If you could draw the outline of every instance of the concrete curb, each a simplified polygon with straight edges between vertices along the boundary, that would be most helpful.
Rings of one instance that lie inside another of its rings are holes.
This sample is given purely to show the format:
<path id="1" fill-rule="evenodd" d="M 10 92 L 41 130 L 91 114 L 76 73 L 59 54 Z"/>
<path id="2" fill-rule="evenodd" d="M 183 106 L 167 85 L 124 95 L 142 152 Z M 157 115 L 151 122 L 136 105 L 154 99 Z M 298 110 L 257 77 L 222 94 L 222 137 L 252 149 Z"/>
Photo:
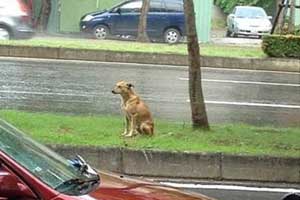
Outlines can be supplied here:
<path id="1" fill-rule="evenodd" d="M 285 158 L 262 156 L 258 157 L 254 156 L 230 155 L 219 153 L 199 153 L 177 152 L 172 152 L 148 150 L 135 150 L 115 148 L 101 148 L 79 147 L 60 145 L 50 145 L 51 148 L 68 158 L 72 158 L 77 154 L 81 155 L 96 168 L 131 175 L 157 177 L 196 179 L 207 179 L 231 181 L 247 181 L 270 182 L 300 183 L 300 158 Z"/>
<path id="2" fill-rule="evenodd" d="M 185 55 L 165 54 L 151 53 L 129 52 L 106 51 L 102 50 L 94 50 L 72 49 L 65 48 L 45 47 L 14 46 L 7 45 L 0 45 L 0 56 L 19 57 L 41 58 L 52 59 L 81 60 L 112 62 L 120 62 L 133 63 L 150 64 L 169 65 L 188 66 L 188 57 Z M 300 72 L 300 60 L 294 59 L 264 58 L 236 58 L 214 57 L 202 56 L 201 61 L 203 67 L 226 68 L 240 69 L 259 70 L 281 71 L 290 72 Z"/>

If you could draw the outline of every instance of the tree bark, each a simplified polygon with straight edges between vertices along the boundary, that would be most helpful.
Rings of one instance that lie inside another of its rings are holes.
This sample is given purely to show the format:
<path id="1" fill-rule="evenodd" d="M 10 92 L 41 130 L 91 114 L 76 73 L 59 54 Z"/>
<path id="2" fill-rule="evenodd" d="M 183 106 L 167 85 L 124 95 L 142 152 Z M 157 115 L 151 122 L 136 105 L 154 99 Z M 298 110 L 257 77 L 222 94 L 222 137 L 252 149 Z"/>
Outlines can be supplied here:
<path id="1" fill-rule="evenodd" d="M 192 115 L 192 122 L 193 128 L 209 129 L 209 126 L 206 111 L 203 94 L 202 90 L 201 73 L 200 51 L 197 34 L 196 28 L 195 17 L 194 5 L 193 0 L 184 0 L 184 7 L 186 27 L 187 37 L 187 42 L 189 58 L 189 87 L 190 103 Z"/>
<path id="2" fill-rule="evenodd" d="M 51 0 L 42 0 L 41 11 L 38 18 L 37 19 L 36 26 L 37 24 L 37 29 L 40 31 L 46 31 L 47 29 L 48 22 L 49 16 L 51 12 Z"/>
<path id="3" fill-rule="evenodd" d="M 284 13 L 284 9 L 281 9 L 281 12 L 278 19 L 278 23 L 277 21 L 275 32 L 277 33 L 281 33 L 283 28 L 284 22 L 284 18 L 283 20 L 284 16 L 283 17 Z M 277 12 L 279 12 L 279 5 L 284 3 L 284 0 L 277 0 Z"/>
<path id="4" fill-rule="evenodd" d="M 289 33 L 294 34 L 295 30 L 295 0 L 291 0 L 290 7 L 290 14 L 289 18 L 288 31 Z"/>
<path id="5" fill-rule="evenodd" d="M 138 31 L 137 41 L 142 42 L 150 42 L 147 32 L 147 17 L 150 5 L 150 0 L 143 0 L 143 2 L 140 16 L 139 20 Z"/>

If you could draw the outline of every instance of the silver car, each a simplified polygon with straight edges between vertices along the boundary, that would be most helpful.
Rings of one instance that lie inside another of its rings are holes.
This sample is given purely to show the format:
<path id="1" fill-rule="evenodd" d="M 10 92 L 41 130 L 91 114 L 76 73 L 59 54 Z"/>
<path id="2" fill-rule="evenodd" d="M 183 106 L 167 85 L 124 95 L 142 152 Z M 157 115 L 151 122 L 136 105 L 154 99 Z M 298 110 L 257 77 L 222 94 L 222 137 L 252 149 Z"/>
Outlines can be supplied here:
<path id="1" fill-rule="evenodd" d="M 23 38 L 31 38 L 34 32 L 32 28 L 31 17 L 30 12 L 28 8 L 23 0 L 0 0 L 0 39 Z"/>
<path id="2" fill-rule="evenodd" d="M 229 37 L 235 37 L 239 35 L 250 36 L 256 36 L 260 37 L 265 34 L 269 34 L 272 28 L 272 24 L 270 20 L 272 19 L 272 17 L 267 15 L 264 9 L 260 7 L 246 6 L 236 6 L 232 12 L 232 13 L 228 15 L 227 20 L 227 31 L 226 36 Z"/>

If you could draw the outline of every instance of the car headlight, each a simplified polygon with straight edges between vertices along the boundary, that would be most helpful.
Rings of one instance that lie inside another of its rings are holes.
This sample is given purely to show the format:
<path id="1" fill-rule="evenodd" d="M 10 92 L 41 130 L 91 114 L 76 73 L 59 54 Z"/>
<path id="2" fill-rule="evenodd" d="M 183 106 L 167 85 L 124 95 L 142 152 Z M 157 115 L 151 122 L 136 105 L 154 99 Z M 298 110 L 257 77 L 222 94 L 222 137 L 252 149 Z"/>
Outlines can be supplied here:
<path id="1" fill-rule="evenodd" d="M 81 20 L 84 21 L 89 21 L 93 19 L 94 17 L 91 15 L 87 15 Z"/>
<path id="2" fill-rule="evenodd" d="M 272 28 L 273 26 L 270 22 L 268 25 L 269 28 Z"/>

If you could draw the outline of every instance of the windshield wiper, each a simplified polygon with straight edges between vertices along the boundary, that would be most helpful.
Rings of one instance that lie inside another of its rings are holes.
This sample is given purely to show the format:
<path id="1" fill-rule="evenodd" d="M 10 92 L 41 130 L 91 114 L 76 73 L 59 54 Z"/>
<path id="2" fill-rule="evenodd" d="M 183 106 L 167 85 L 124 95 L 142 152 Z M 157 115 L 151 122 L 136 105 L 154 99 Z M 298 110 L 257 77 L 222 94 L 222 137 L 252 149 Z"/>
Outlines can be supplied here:
<path id="1" fill-rule="evenodd" d="M 72 195 L 80 195 L 89 193 L 92 190 L 100 184 L 100 177 L 96 171 L 80 156 L 78 154 L 74 159 L 70 160 L 69 161 L 71 165 L 77 169 L 79 173 L 78 177 L 64 181 L 55 188 L 55 190 Z"/>
<path id="2" fill-rule="evenodd" d="M 56 187 L 55 186 L 55 190 L 71 195 L 81 195 L 89 193 L 92 190 L 98 186 L 100 182 L 100 178 L 99 175 L 86 179 L 81 178 L 77 178 L 66 180 L 68 181 L 63 182 Z"/>

